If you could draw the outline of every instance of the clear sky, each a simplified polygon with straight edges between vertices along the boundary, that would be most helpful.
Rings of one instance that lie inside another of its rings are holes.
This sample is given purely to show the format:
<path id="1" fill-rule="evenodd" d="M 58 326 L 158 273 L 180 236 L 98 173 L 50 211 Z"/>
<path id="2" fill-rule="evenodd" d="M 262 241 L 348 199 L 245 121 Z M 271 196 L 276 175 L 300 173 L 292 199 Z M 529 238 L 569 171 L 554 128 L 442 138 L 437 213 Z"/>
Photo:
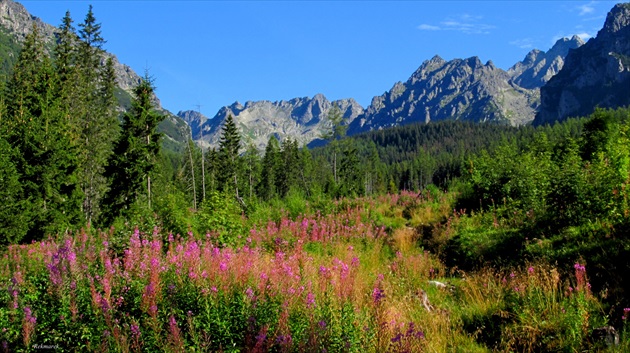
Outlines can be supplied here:
<path id="1" fill-rule="evenodd" d="M 181 110 L 196 110 L 199 104 L 203 114 L 213 117 L 220 107 L 234 103 L 259 100 L 274 101 L 323 94 L 330 100 L 353 97 L 366 108 L 373 96 L 380 95 L 391 88 L 396 81 L 405 81 L 425 61 L 437 54 L 446 60 L 479 56 L 483 63 L 491 59 L 497 67 L 506 69 L 522 59 L 532 49 L 548 50 L 558 38 L 577 34 L 586 40 L 602 27 L 607 13 L 616 2 L 610 1 L 292 1 L 20 1 L 30 13 L 57 27 L 68 9 L 77 25 L 83 20 L 91 3 L 96 18 L 102 25 L 102 35 L 107 41 L 105 48 L 142 75 L 146 68 L 156 80 L 157 94 L 165 108 L 175 113 Z"/>

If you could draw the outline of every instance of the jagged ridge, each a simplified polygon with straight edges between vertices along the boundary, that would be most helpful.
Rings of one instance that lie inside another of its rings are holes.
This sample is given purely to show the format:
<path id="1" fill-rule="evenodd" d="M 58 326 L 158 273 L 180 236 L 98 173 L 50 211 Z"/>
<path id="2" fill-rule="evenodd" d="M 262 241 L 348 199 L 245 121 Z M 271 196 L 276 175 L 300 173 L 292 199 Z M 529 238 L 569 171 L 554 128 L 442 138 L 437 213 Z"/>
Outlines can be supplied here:
<path id="1" fill-rule="evenodd" d="M 304 145 L 320 137 L 329 125 L 326 117 L 335 103 L 340 109 L 347 125 L 364 112 L 363 108 L 353 99 L 343 99 L 330 102 L 323 94 L 318 94 L 311 98 L 305 97 L 273 102 L 268 101 L 246 102 L 244 106 L 238 102 L 220 109 L 218 113 L 211 119 L 192 111 L 179 111 L 178 116 L 188 122 L 192 129 L 193 139 L 202 145 L 216 147 L 220 138 L 222 124 L 228 115 L 232 115 L 242 134 L 244 143 L 252 143 L 260 149 L 264 149 L 270 136 L 274 135 L 281 141 L 289 137 L 298 141 L 299 145 Z"/>

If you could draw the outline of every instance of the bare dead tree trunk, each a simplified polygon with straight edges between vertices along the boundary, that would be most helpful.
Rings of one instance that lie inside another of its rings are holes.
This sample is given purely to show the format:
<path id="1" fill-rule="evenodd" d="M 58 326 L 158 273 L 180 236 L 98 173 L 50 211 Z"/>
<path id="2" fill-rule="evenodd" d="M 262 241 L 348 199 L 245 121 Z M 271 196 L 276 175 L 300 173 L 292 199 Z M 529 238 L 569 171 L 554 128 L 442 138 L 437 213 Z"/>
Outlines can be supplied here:
<path id="1" fill-rule="evenodd" d="M 191 170 L 192 179 L 193 197 L 193 209 L 197 210 L 196 184 L 195 181 L 194 170 L 194 166 L 192 154 L 192 147 L 190 141 L 189 142 L 189 155 Z"/>

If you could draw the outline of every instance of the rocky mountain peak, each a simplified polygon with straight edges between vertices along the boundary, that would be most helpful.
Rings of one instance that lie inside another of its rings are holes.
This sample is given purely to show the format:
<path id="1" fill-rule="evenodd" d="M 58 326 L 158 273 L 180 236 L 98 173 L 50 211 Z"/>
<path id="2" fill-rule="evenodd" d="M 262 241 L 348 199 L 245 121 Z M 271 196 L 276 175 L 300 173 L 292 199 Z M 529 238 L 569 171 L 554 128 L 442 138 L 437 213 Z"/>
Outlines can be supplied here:
<path id="1" fill-rule="evenodd" d="M 541 105 L 540 109 L 533 124 L 545 124 L 563 120 L 572 116 L 584 116 L 592 113 L 596 106 L 608 108 L 630 105 L 630 95 L 627 90 L 630 85 L 630 3 L 615 5 L 608 14 L 603 28 L 598 32 L 597 36 L 578 48 L 569 52 L 562 70 L 549 81 L 541 90 Z"/>
<path id="2" fill-rule="evenodd" d="M 536 49 L 529 52 L 522 61 L 514 65 L 507 71 L 515 84 L 527 89 L 537 89 L 541 87 L 562 69 L 564 61 L 570 50 L 575 49 L 583 45 L 584 41 L 579 37 L 574 35 L 572 38 L 562 38 L 556 41 L 552 48 L 546 52 Z"/>
<path id="3" fill-rule="evenodd" d="M 498 68 L 489 60 L 484 66 L 479 57 L 474 56 L 466 59 L 455 59 L 448 62 L 436 55 L 421 65 L 405 83 L 399 82 L 381 96 L 374 97 L 371 104 L 366 110 L 364 116 L 354 120 L 349 129 L 349 133 L 355 133 L 416 122 L 425 122 L 445 120 L 465 120 L 479 122 L 494 122 L 518 125 L 531 121 L 534 117 L 537 100 L 536 92 L 526 90 L 510 82 L 510 76 L 504 71 Z"/>
<path id="4" fill-rule="evenodd" d="M 630 3 L 621 3 L 614 6 L 609 12 L 603 27 L 598 33 L 598 37 L 601 35 L 612 34 L 619 31 L 626 29 L 630 26 Z"/>
<path id="5" fill-rule="evenodd" d="M 221 126 L 229 114 L 234 118 L 243 138 L 244 143 L 252 143 L 263 151 L 271 135 L 275 136 L 281 141 L 289 137 L 297 140 L 300 145 L 305 145 L 320 137 L 324 131 L 328 129 L 329 123 L 326 118 L 331 108 L 335 105 L 339 107 L 346 125 L 364 113 L 364 109 L 353 99 L 345 99 L 330 101 L 322 94 L 317 94 L 311 98 L 307 97 L 296 98 L 286 101 L 248 101 L 244 106 L 238 102 L 220 109 L 218 113 L 212 118 L 208 119 L 195 112 L 187 111 L 181 112 L 177 115 L 191 124 L 194 141 L 205 147 L 217 147 L 221 134 Z"/>
<path id="6" fill-rule="evenodd" d="M 568 54 L 569 50 L 577 48 L 581 46 L 586 43 L 578 36 L 574 34 L 570 39 L 565 37 L 557 40 L 550 50 L 546 54 L 549 56 L 560 56 L 564 57 Z"/>
<path id="7" fill-rule="evenodd" d="M 19 42 L 23 41 L 27 34 L 31 32 L 34 22 L 42 32 L 43 37 L 49 42 L 55 41 L 55 27 L 52 26 L 45 23 L 39 18 L 30 14 L 22 4 L 8 0 L 2 0 L 0 3 L 0 25 L 16 36 L 16 38 Z"/>

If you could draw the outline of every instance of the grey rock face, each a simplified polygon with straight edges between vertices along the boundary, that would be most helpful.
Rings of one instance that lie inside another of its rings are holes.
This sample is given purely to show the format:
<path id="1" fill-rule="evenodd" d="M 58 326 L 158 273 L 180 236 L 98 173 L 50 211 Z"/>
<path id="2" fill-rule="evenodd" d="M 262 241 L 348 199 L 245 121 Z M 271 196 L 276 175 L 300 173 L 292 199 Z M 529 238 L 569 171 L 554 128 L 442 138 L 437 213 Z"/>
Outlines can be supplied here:
<path id="1" fill-rule="evenodd" d="M 596 107 L 609 108 L 630 105 L 630 3 L 616 4 L 608 14 L 603 28 L 598 32 L 597 36 L 582 46 L 569 52 L 562 70 L 549 81 L 541 90 L 541 106 L 534 123 L 538 125 L 561 121 L 571 117 L 589 115 Z"/>
<path id="2" fill-rule="evenodd" d="M 23 5 L 9 0 L 0 0 L 0 26 L 4 27 L 10 33 L 14 34 L 17 40 L 21 42 L 25 39 L 26 35 L 32 31 L 33 22 L 37 25 L 42 32 L 43 36 L 48 42 L 53 43 L 55 38 L 55 27 L 52 26 L 45 23 L 39 18 L 30 14 Z"/>
<path id="3" fill-rule="evenodd" d="M 211 119 L 192 111 L 179 111 L 178 116 L 188 122 L 191 127 L 194 141 L 205 147 L 218 147 L 222 130 L 222 125 L 228 115 L 232 115 L 240 131 L 244 143 L 252 143 L 261 150 L 265 148 L 270 136 L 274 135 L 281 141 L 288 137 L 297 140 L 299 145 L 304 145 L 320 137 L 329 125 L 327 119 L 328 113 L 335 103 L 339 107 L 347 125 L 364 112 L 363 108 L 353 99 L 344 99 L 331 102 L 322 95 L 318 94 L 311 98 L 305 97 L 273 102 L 267 101 L 246 102 L 244 105 L 238 102 L 220 109 L 218 113 Z"/>
<path id="4" fill-rule="evenodd" d="M 545 52 L 536 49 L 527 54 L 524 60 L 511 67 L 507 72 L 512 78 L 513 82 L 522 87 L 528 89 L 533 89 L 540 88 L 562 69 L 564 63 L 564 59 L 568 54 L 570 50 L 578 48 L 585 43 L 579 36 L 574 36 L 570 39 L 566 38 L 559 39 L 549 51 Z"/>
<path id="5" fill-rule="evenodd" d="M 405 83 L 398 82 L 385 94 L 375 97 L 363 116 L 353 122 L 350 127 L 350 133 L 379 129 L 414 122 L 429 122 L 449 119 L 482 122 L 492 122 L 516 125 L 528 123 L 533 119 L 538 102 L 538 91 L 525 89 L 512 82 L 510 74 L 496 67 L 490 61 L 484 65 L 477 57 L 448 61 L 436 56 L 422 64 Z"/>

